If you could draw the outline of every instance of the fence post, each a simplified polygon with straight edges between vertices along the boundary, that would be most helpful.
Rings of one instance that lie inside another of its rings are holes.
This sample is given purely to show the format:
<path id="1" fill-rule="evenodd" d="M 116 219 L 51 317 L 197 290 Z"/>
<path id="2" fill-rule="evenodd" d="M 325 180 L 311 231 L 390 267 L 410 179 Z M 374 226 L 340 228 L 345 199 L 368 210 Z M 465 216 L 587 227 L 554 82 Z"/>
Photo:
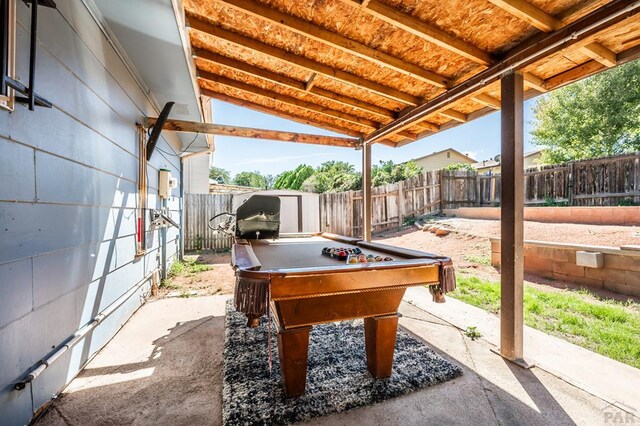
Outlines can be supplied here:
<path id="1" fill-rule="evenodd" d="M 636 158 L 634 161 L 634 182 L 633 191 L 635 195 L 635 201 L 640 201 L 640 158 Z"/>
<path id="2" fill-rule="evenodd" d="M 439 193 L 440 211 L 444 211 L 444 174 L 442 169 L 440 169 L 439 172 Z"/>
<path id="3" fill-rule="evenodd" d="M 431 203 L 428 200 L 427 194 L 427 190 L 428 182 L 431 180 L 427 179 L 427 175 L 428 171 L 422 174 L 423 180 L 423 214 L 429 213 L 428 212 L 429 207 L 427 206 Z M 430 196 L 429 199 L 430 200 Z"/>
<path id="4" fill-rule="evenodd" d="M 480 178 L 479 174 L 476 170 L 475 180 L 476 190 L 476 205 L 480 207 L 482 203 Z"/>
<path id="5" fill-rule="evenodd" d="M 398 199 L 397 197 L 398 205 L 398 214 L 399 226 L 403 226 L 402 225 L 404 221 L 405 214 L 404 203 L 404 187 L 403 182 L 398 182 Z"/>
<path id="6" fill-rule="evenodd" d="M 569 169 L 568 190 L 568 205 L 573 207 L 574 186 L 576 180 L 575 177 L 575 162 L 570 162 Z"/>

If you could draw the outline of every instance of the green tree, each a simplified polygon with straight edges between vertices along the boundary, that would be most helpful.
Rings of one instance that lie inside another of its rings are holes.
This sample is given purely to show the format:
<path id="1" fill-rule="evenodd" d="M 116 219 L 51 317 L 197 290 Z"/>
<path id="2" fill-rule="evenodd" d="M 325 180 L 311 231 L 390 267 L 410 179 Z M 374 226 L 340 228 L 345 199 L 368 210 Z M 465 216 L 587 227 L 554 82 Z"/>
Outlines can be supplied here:
<path id="1" fill-rule="evenodd" d="M 397 164 L 390 160 L 388 161 L 380 161 L 380 164 L 372 166 L 372 182 L 373 186 L 378 186 L 405 180 L 415 176 L 421 173 L 422 169 L 421 167 L 417 166 L 415 162 L 411 161 L 405 163 Z"/>
<path id="2" fill-rule="evenodd" d="M 209 178 L 214 180 L 218 182 L 219 183 L 228 184 L 230 181 L 230 175 L 229 171 L 226 170 L 218 167 L 212 166 L 209 171 Z"/>
<path id="3" fill-rule="evenodd" d="M 276 177 L 270 174 L 266 175 L 264 175 L 265 183 L 265 189 L 273 189 Z"/>
<path id="4" fill-rule="evenodd" d="M 339 192 L 351 190 L 360 189 L 362 180 L 360 173 L 355 172 L 354 166 L 348 163 L 340 161 L 328 161 L 318 166 L 313 174 L 305 180 L 302 186 L 303 190 L 311 192 Z"/>
<path id="5" fill-rule="evenodd" d="M 453 164 L 448 164 L 443 170 L 458 171 L 456 170 L 472 171 L 476 170 L 471 164 L 465 163 L 451 163 Z"/>
<path id="6" fill-rule="evenodd" d="M 534 120 L 533 143 L 544 147 L 543 161 L 552 164 L 581 159 L 613 155 L 640 150 L 640 61 L 634 61 L 557 90 L 540 99 L 534 109 Z"/>
<path id="7" fill-rule="evenodd" d="M 235 185 L 251 187 L 265 189 L 267 188 L 267 183 L 265 177 L 260 172 L 257 171 L 253 172 L 242 172 L 237 174 L 234 178 L 233 182 Z"/>
<path id="8" fill-rule="evenodd" d="M 284 172 L 277 177 L 274 184 L 274 188 L 279 189 L 283 189 L 300 190 L 304 181 L 308 179 L 314 172 L 313 167 L 305 164 L 301 164 L 293 170 L 287 171 Z"/>

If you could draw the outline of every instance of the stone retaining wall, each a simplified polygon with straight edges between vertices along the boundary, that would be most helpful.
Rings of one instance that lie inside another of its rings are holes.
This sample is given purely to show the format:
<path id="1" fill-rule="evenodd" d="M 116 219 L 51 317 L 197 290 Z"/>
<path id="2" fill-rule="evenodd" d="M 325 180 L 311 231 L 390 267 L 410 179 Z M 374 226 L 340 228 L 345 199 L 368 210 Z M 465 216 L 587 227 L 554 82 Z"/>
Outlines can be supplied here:
<path id="1" fill-rule="evenodd" d="M 640 225 L 640 206 L 600 206 L 596 207 L 524 207 L 524 219 L 530 221 L 553 223 L 569 223 L 615 225 Z M 466 207 L 455 209 L 444 209 L 444 215 L 464 218 L 500 220 L 500 207 Z"/>
<path id="2" fill-rule="evenodd" d="M 539 241 L 525 241 L 524 248 L 524 264 L 525 272 L 548 278 L 611 291 L 622 294 L 640 297 L 640 250 L 630 250 L 611 247 L 604 247 L 543 242 Z M 576 251 L 598 252 L 603 254 L 604 263 L 602 268 L 593 268 L 576 265 Z M 500 267 L 500 239 L 491 239 L 491 256 L 492 266 Z"/>

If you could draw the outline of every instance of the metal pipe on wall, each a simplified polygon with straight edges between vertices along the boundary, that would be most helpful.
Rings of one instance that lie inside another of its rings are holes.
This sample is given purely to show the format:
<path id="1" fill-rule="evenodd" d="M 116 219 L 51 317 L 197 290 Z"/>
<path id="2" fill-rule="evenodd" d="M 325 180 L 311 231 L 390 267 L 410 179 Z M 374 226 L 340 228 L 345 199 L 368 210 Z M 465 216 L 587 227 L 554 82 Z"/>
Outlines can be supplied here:
<path id="1" fill-rule="evenodd" d="M 184 262 L 184 200 L 184 158 L 180 158 L 179 196 L 179 214 L 180 218 L 179 241 L 179 260 Z"/>
<path id="2" fill-rule="evenodd" d="M 45 370 L 58 359 L 67 351 L 76 345 L 80 340 L 101 323 L 122 305 L 159 271 L 156 269 L 146 276 L 146 277 L 98 314 L 88 323 L 79 329 L 70 337 L 57 347 L 59 348 L 46 358 L 42 360 L 22 379 L 16 382 L 13 386 L 14 390 L 23 390 L 27 384 L 34 380 Z"/>
<path id="3" fill-rule="evenodd" d="M 167 276 L 167 226 L 162 226 L 160 232 L 161 256 L 161 279 L 165 280 Z M 167 199 L 163 197 L 161 204 L 162 210 L 166 212 L 167 206 Z"/>

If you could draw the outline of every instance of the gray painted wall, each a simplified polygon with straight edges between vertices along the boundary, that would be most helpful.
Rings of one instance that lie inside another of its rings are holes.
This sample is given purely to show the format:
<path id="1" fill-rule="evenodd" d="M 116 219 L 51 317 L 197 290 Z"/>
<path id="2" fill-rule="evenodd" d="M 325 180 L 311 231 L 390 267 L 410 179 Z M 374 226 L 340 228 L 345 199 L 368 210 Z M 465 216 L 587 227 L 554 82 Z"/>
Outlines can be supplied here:
<path id="1" fill-rule="evenodd" d="M 62 389 L 94 353 L 103 346 L 142 303 L 148 284 L 76 346 L 53 364 L 24 391 L 12 391 L 12 384 L 27 373 L 30 368 L 106 307 L 158 267 L 159 234 L 155 229 L 147 232 L 147 254 L 139 259 L 135 258 L 138 152 L 135 122 L 157 112 L 81 2 L 76 0 L 57 0 L 58 10 L 41 8 L 39 16 L 39 40 L 37 62 L 37 92 L 55 104 L 52 109 L 38 108 L 33 112 L 20 105 L 11 113 L 0 109 L 0 425 L 26 424 L 34 412 Z M 160 167 L 171 169 L 173 176 L 179 176 L 179 161 L 167 140 L 162 138 L 157 146 L 166 153 L 156 151 L 148 167 L 149 207 L 161 206 L 157 194 L 157 172 Z M 28 8 L 18 0 L 17 59 L 17 76 L 25 80 L 28 75 Z M 178 230 L 171 228 L 168 233 L 170 262 L 175 257 L 178 245 Z M 178 188 L 168 203 L 174 219 L 179 219 Z"/>

